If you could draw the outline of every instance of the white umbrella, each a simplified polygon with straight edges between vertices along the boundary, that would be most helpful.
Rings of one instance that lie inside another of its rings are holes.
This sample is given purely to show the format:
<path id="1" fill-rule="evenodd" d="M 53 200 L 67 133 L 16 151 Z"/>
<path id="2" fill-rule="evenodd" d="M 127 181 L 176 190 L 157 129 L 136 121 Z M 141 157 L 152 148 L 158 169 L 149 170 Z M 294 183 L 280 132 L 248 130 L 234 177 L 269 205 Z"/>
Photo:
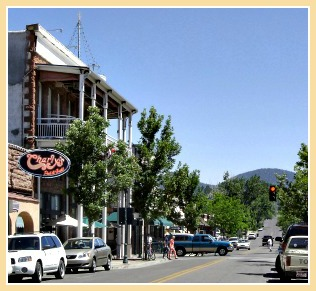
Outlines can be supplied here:
<path id="1" fill-rule="evenodd" d="M 48 224 L 50 225 L 65 226 L 69 226 L 78 227 L 78 220 L 66 214 L 66 215 L 61 216 L 55 220 L 54 220 Z M 82 226 L 84 227 L 88 227 L 88 225 L 82 222 Z"/>

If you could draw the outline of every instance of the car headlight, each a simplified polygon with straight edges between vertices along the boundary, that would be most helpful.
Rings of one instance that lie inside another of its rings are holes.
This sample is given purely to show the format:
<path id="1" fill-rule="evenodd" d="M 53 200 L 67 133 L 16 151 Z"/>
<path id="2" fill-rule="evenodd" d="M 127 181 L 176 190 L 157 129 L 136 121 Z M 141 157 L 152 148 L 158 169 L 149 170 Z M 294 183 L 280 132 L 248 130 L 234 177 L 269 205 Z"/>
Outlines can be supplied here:
<path id="1" fill-rule="evenodd" d="M 86 253 L 79 254 L 78 257 L 79 258 L 86 258 L 90 257 L 90 253 L 86 252 Z"/>
<path id="2" fill-rule="evenodd" d="M 32 261 L 32 257 L 30 256 L 26 256 L 24 257 L 20 257 L 18 260 L 18 262 L 28 262 Z"/>

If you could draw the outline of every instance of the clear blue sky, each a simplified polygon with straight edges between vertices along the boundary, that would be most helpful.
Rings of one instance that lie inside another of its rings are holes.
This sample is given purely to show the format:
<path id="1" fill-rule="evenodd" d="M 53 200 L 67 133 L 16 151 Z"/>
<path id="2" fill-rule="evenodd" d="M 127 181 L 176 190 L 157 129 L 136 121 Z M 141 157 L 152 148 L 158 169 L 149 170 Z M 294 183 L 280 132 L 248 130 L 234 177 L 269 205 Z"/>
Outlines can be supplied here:
<path id="1" fill-rule="evenodd" d="M 108 83 L 140 110 L 134 119 L 133 138 L 135 144 L 141 137 L 136 125 L 142 110 L 154 106 L 161 115 L 171 115 L 176 139 L 182 146 L 182 151 L 177 160 L 189 165 L 191 171 L 200 169 L 200 180 L 205 183 L 216 184 L 222 181 L 223 175 L 227 170 L 233 176 L 244 172 L 262 168 L 277 168 L 293 171 L 301 143 L 308 144 L 308 104 L 308 10 L 304 8 L 121 8 L 49 8 L 45 9 L 27 8 L 9 8 L 8 13 L 8 30 L 23 30 L 27 24 L 39 23 L 65 45 L 71 44 L 80 12 L 83 31 L 92 56 L 100 67 L 95 72 L 106 75 Z M 84 53 L 85 46 L 82 42 L 82 57 L 92 63 Z M 54 30 L 61 28 L 62 32 Z"/>

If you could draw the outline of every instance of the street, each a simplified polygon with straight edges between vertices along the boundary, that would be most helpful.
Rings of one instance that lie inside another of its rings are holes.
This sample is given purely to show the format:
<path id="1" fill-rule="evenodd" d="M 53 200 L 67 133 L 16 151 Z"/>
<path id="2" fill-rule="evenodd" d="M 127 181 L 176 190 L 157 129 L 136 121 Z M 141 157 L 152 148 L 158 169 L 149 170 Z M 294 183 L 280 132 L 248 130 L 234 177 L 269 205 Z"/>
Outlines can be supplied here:
<path id="1" fill-rule="evenodd" d="M 261 246 L 261 239 L 263 235 L 279 236 L 281 234 L 279 229 L 275 225 L 275 220 L 267 220 L 263 231 L 259 232 L 259 236 L 256 240 L 251 240 L 251 250 L 235 250 L 225 256 L 210 254 L 202 256 L 189 256 L 181 257 L 177 260 L 166 260 L 157 264 L 151 264 L 149 263 L 142 267 L 121 269 L 113 269 L 108 272 L 100 270 L 93 274 L 86 271 L 82 270 L 77 274 L 67 274 L 63 280 L 58 280 L 53 276 L 45 276 L 43 280 L 42 284 L 52 284 L 56 283 L 61 284 L 95 284 L 93 283 L 101 284 L 114 283 L 119 284 L 123 283 L 140 284 L 149 283 L 153 284 L 166 283 L 176 284 L 177 283 L 188 283 L 197 284 L 201 283 L 218 284 L 252 284 L 281 283 L 278 275 L 274 268 L 275 259 L 277 255 L 278 243 L 275 243 L 271 253 L 266 246 Z M 307 283 L 307 281 L 301 280 L 294 280 L 293 283 Z M 28 283 L 28 279 L 22 281 Z M 158 254 L 159 259 L 162 254 Z"/>

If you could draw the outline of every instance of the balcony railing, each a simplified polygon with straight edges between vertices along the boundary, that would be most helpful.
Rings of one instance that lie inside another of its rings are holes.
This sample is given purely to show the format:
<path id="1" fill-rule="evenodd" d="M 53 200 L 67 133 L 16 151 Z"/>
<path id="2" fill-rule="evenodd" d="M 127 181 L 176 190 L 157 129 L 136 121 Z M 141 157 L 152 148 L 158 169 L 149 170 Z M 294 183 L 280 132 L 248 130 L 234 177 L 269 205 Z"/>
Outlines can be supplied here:
<path id="1" fill-rule="evenodd" d="M 44 118 L 40 118 L 38 119 L 37 128 L 37 135 L 36 135 L 38 139 L 58 139 L 65 138 L 66 134 L 66 130 L 67 131 L 72 121 L 73 121 L 78 118 L 75 117 L 63 115 L 55 116 L 56 115 L 50 117 Z M 112 144 L 111 143 L 115 144 L 118 140 L 108 135 L 107 136 L 107 140 L 108 144 Z"/>
<path id="2" fill-rule="evenodd" d="M 61 138 L 65 137 L 67 131 L 72 121 L 76 119 L 75 117 L 63 115 L 58 115 L 60 116 L 53 116 L 45 118 L 39 118 L 37 124 L 37 138 Z"/>

